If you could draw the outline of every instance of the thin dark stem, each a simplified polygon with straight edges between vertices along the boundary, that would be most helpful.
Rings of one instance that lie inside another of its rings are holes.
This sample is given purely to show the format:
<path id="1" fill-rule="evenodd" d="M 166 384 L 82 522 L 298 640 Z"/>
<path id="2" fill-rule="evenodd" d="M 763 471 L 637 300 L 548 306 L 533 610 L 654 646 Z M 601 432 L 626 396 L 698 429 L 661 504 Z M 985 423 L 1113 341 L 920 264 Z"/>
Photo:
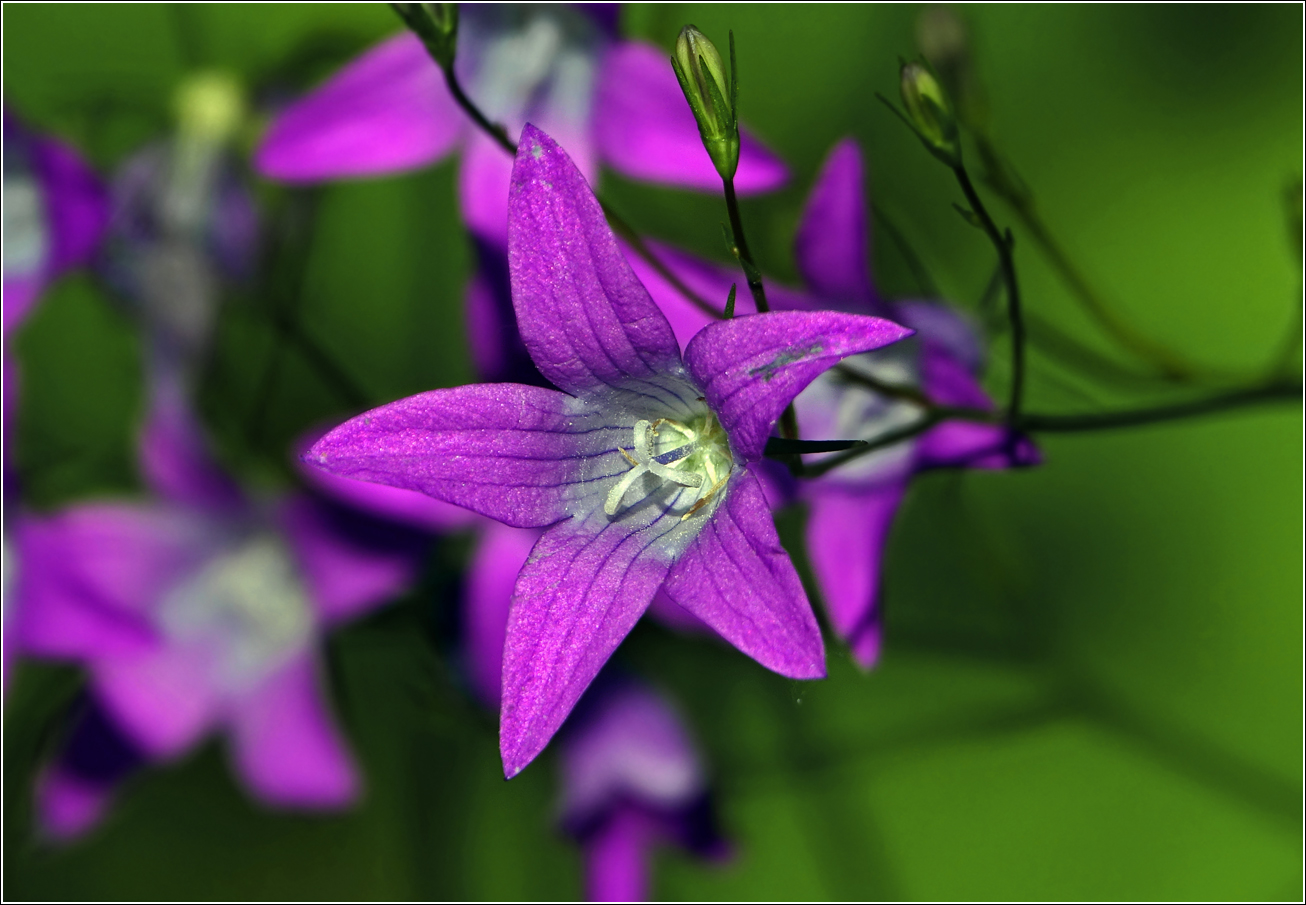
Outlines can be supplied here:
<path id="1" fill-rule="evenodd" d="M 492 139 L 510 155 L 515 156 L 517 151 L 516 143 L 511 140 L 503 126 L 490 121 L 463 91 L 452 65 L 441 67 L 447 85 L 456 102 L 484 133 Z"/>
<path id="2" fill-rule="evenodd" d="M 798 455 L 837 452 L 860 448 L 867 444 L 866 440 L 847 440 L 813 441 L 797 440 L 775 437 L 769 437 L 765 446 L 764 455 L 770 457 L 786 457 Z"/>
<path id="3" fill-rule="evenodd" d="M 748 246 L 743 229 L 733 178 L 725 178 L 723 182 L 725 200 L 729 217 L 735 252 L 744 271 L 749 289 L 759 313 L 766 313 L 770 310 L 761 278 Z"/>
<path id="4" fill-rule="evenodd" d="M 1138 332 L 1113 310 L 1102 298 L 1052 234 L 1036 208 L 1033 197 L 1017 178 L 1004 175 L 1011 170 L 986 133 L 977 130 L 975 136 L 978 148 L 989 172 L 988 184 L 1011 209 L 1076 298 L 1105 331 L 1128 350 L 1157 369 L 1162 377 L 1173 382 L 1191 382 L 1198 376 L 1195 368 L 1172 351 Z"/>
<path id="5" fill-rule="evenodd" d="M 1031 432 L 1084 432 L 1153 424 L 1262 404 L 1302 400 L 1302 384 L 1298 382 L 1276 382 L 1267 385 L 1236 390 L 1202 399 L 1132 410 L 1076 415 L 1053 415 L 1027 414 L 1019 420 L 1019 428 Z"/>
<path id="6" fill-rule="evenodd" d="M 1001 233 L 980 198 L 964 166 L 959 164 L 953 169 L 966 198 L 986 234 L 997 252 L 1007 292 L 1012 348 L 1012 381 L 1008 409 L 1009 421 L 1018 418 L 1022 402 L 1025 367 L 1025 330 L 1021 312 L 1020 296 L 1013 259 L 1013 238 L 1009 230 L 1005 234 Z"/>

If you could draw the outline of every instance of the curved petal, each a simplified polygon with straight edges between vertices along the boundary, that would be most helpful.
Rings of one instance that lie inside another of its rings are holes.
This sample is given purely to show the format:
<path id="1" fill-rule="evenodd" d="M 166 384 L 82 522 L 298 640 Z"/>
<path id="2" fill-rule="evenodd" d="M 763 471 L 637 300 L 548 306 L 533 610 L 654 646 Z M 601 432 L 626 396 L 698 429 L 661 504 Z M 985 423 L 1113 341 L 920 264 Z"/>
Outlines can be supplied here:
<path id="1" fill-rule="evenodd" d="M 567 516 L 568 501 L 586 493 L 585 458 L 611 452 L 628 437 L 629 428 L 609 428 L 599 414 L 561 392 L 506 383 L 437 390 L 404 399 L 360 415 L 326 435 L 308 453 L 304 460 L 338 475 L 422 492 L 517 527 L 545 527 Z"/>
<path id="2" fill-rule="evenodd" d="M 45 284 L 44 279 L 38 275 L 26 275 L 17 277 L 4 276 L 3 281 L 3 295 L 0 299 L 3 309 L 3 329 L 6 340 L 9 332 L 17 327 L 26 317 L 40 296 Z"/>
<path id="3" fill-rule="evenodd" d="M 861 313 L 876 313 L 873 305 L 874 295 L 870 281 L 869 236 L 864 189 L 863 159 L 856 142 L 848 137 L 838 143 L 828 157 L 808 197 L 795 239 L 796 263 L 806 285 L 834 307 Z"/>
<path id="4" fill-rule="evenodd" d="M 463 647 L 468 677 L 479 698 L 486 706 L 496 708 L 500 705 L 505 640 L 513 592 L 517 579 L 540 535 L 536 530 L 512 528 L 492 522 L 486 524 L 467 568 L 462 611 Z"/>
<path id="5" fill-rule="evenodd" d="M 328 625 L 356 617 L 398 595 L 416 579 L 429 542 L 427 535 L 349 511 L 306 496 L 298 496 L 285 501 L 279 515 L 302 570 L 315 608 Z"/>
<path id="6" fill-rule="evenodd" d="M 45 836 L 58 842 L 70 842 L 81 837 L 100 823 L 111 802 L 116 790 L 114 786 L 95 783 L 74 774 L 55 763 L 38 777 L 35 790 L 35 802 L 40 829 Z"/>
<path id="7" fill-rule="evenodd" d="M 737 288 L 736 315 L 756 313 L 756 309 L 740 269 L 709 261 L 662 243 L 645 240 L 646 247 L 667 270 L 687 288 L 717 312 L 723 312 L 732 284 Z M 705 326 L 722 319 L 721 315 L 710 313 L 690 299 L 661 272 L 631 248 L 621 243 L 624 252 L 634 272 L 668 320 L 682 348 Z M 809 296 L 773 281 L 768 281 L 766 287 L 768 300 L 773 310 L 813 310 L 821 307 Z"/>
<path id="8" fill-rule="evenodd" d="M 108 190 L 81 156 L 69 146 L 54 139 L 39 137 L 32 142 L 32 164 L 42 189 L 51 238 L 50 255 L 46 269 L 47 278 L 53 279 L 69 269 L 86 263 L 94 253 L 110 219 L 110 202 Z"/>
<path id="9" fill-rule="evenodd" d="M 921 436 L 916 445 L 921 467 L 1005 468 L 1037 464 L 1041 459 L 1038 449 L 1027 436 L 1014 436 L 1002 425 L 957 420 L 944 422 Z M 993 403 L 965 364 L 940 345 L 928 342 L 923 344 L 922 367 L 923 389 L 935 401 L 945 405 L 992 409 Z"/>
<path id="10" fill-rule="evenodd" d="M 185 645 L 160 646 L 146 654 L 100 658 L 90 664 L 91 682 L 96 696 L 123 731 L 150 756 L 164 758 L 179 756 L 220 718 L 220 699 L 209 677 L 207 658 Z"/>
<path id="11" fill-rule="evenodd" d="M 310 808 L 337 808 L 349 804 L 358 794 L 359 781 L 342 739 L 323 703 L 311 659 L 303 656 L 287 665 L 236 704 L 230 717 L 232 732 L 232 755 L 240 775 L 258 797 L 274 805 Z"/>
<path id="12" fill-rule="evenodd" d="M 652 811 L 671 813 L 689 808 L 708 791 L 705 776 L 687 729 L 669 701 L 649 687 L 609 670 L 599 679 L 578 708 L 559 742 L 562 794 L 560 823 L 578 836 L 629 801 Z"/>
<path id="13" fill-rule="evenodd" d="M 605 662 L 645 611 L 686 539 L 703 525 L 691 525 L 660 507 L 649 507 L 612 521 L 600 512 L 587 519 L 573 519 L 555 526 L 540 539 L 518 578 L 509 619 L 503 669 L 503 697 L 500 739 L 506 777 L 515 776 L 545 747 Z"/>
<path id="14" fill-rule="evenodd" d="M 819 628 L 793 564 L 781 545 L 759 483 L 747 469 L 740 469 L 727 488 L 725 500 L 669 574 L 663 589 L 668 596 L 713 628 L 737 648 L 771 670 L 791 678 L 805 679 L 825 677 L 824 648 Z"/>
<path id="15" fill-rule="evenodd" d="M 589 902 L 645 902 L 649 896 L 649 858 L 659 835 L 658 822 L 638 808 L 629 806 L 619 806 L 612 815 L 598 826 L 584 842 L 585 894 Z"/>
<path id="16" fill-rule="evenodd" d="M 77 595 L 87 606 L 122 618 L 147 617 L 167 591 L 197 569 L 221 544 L 221 528 L 181 510 L 166 507 L 121 503 L 103 503 L 78 506 L 47 518 L 32 520 L 34 560 L 38 557 L 41 565 L 24 571 L 58 583 L 68 595 Z"/>
<path id="17" fill-rule="evenodd" d="M 562 149 L 544 133 L 529 124 L 524 129 L 514 170 L 510 202 L 509 261 L 517 323 L 530 354 L 544 376 L 564 391 L 580 396 L 604 387 L 627 388 L 640 381 L 683 373 L 679 349 L 669 324 L 638 281 L 616 243 L 590 187 Z"/>
<path id="18" fill-rule="evenodd" d="M 254 156 L 256 170 L 268 177 L 294 183 L 390 173 L 430 164 L 450 151 L 463 130 L 463 115 L 449 95 L 441 73 L 417 37 L 407 31 L 385 41 L 360 56 L 311 93 L 285 108 L 273 121 Z"/>
<path id="19" fill-rule="evenodd" d="M 789 311 L 739 317 L 710 324 L 694 337 L 684 353 L 687 365 L 730 438 L 732 448 L 745 462 L 759 459 L 774 423 L 793 398 L 821 373 L 848 355 L 877 348 L 911 335 L 911 331 L 884 319 L 833 312 L 801 312 Z"/>
<path id="20" fill-rule="evenodd" d="M 973 375 L 981 373 L 985 360 L 985 351 L 981 338 L 981 328 L 969 312 L 946 303 L 925 301 L 898 301 L 893 304 L 893 319 L 916 330 L 923 344 L 934 348 L 937 353 L 949 356 Z"/>
<path id="21" fill-rule="evenodd" d="M 462 214 L 467 227 L 476 237 L 502 250 L 508 247 L 509 198 L 513 161 L 500 146 L 478 131 L 467 139 L 459 166 L 458 185 Z"/>
<path id="22" fill-rule="evenodd" d="M 217 465 L 208 449 L 205 436 L 187 400 L 185 384 L 176 374 L 155 372 L 151 380 L 151 404 L 138 441 L 138 453 L 141 471 L 146 483 L 159 495 L 177 504 L 220 513 L 238 512 L 246 504 L 242 493 L 230 476 Z"/>
<path id="23" fill-rule="evenodd" d="M 665 54 L 657 48 L 640 42 L 619 42 L 605 53 L 598 85 L 594 131 L 599 154 L 612 168 L 634 178 L 710 191 L 721 191 L 722 181 L 703 146 L 698 127 Z M 740 157 L 735 179 L 736 190 L 741 194 L 765 192 L 781 187 L 788 179 L 786 164 L 742 128 Z"/>
<path id="24" fill-rule="evenodd" d="M 882 557 L 890 528 L 905 491 L 905 483 L 896 482 L 868 490 L 848 491 L 824 488 L 812 494 L 807 530 L 807 547 L 810 561 L 834 628 L 849 645 L 855 659 L 864 669 L 873 666 L 878 656 L 881 620 L 878 605 Z"/>

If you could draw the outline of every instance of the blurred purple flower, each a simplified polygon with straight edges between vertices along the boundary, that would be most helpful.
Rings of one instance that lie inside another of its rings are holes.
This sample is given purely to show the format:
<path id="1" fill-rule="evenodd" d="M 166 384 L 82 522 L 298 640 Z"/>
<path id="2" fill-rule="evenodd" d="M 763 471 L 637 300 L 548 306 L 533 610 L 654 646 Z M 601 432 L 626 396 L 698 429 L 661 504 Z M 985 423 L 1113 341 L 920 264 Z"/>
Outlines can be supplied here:
<path id="1" fill-rule="evenodd" d="M 331 432 L 309 452 L 310 461 L 340 475 L 419 490 L 516 527 L 548 527 L 517 579 L 505 645 L 501 738 L 505 773 L 513 777 L 542 750 L 596 674 L 660 589 L 763 665 L 792 678 L 815 678 L 824 674 L 821 636 L 793 566 L 780 544 L 754 471 L 776 418 L 796 393 L 840 358 L 898 340 L 910 332 L 880 319 L 829 312 L 787 312 L 710 324 L 688 344 L 684 360 L 670 327 L 626 263 L 583 176 L 553 140 L 528 124 L 516 160 L 510 204 L 509 255 L 517 323 L 540 373 L 564 392 L 514 384 L 488 384 L 432 391 L 367 412 Z"/>
<path id="2" fill-rule="evenodd" d="M 415 576 L 425 539 L 301 494 L 266 505 L 251 501 L 211 462 L 180 388 L 155 389 L 153 409 L 141 437 L 143 475 L 162 500 L 149 503 L 109 502 L 85 504 L 24 522 L 17 540 L 23 567 L 15 592 L 19 600 L 14 629 L 24 649 L 33 655 L 76 660 L 88 668 L 91 701 L 125 745 L 150 762 L 178 757 L 212 729 L 226 730 L 236 771 L 253 794 L 273 805 L 319 808 L 344 806 L 357 795 L 358 778 L 318 688 L 318 645 L 325 632 L 391 598 Z M 47 829 L 57 836 L 83 830 L 103 807 L 118 773 L 85 768 L 89 754 L 74 743 L 47 774 L 40 793 Z"/>
<path id="3" fill-rule="evenodd" d="M 48 284 L 70 269 L 85 263 L 93 254 L 109 218 L 109 201 L 104 187 L 79 154 L 61 141 L 31 132 L 6 108 L 3 114 L 4 171 L 3 326 L 5 340 L 25 317 Z"/>
<path id="4" fill-rule="evenodd" d="M 475 4 L 461 7 L 456 71 L 462 85 L 491 121 L 503 124 L 514 138 L 528 120 L 557 138 L 590 180 L 600 162 L 632 178 L 716 191 L 721 182 L 702 145 L 698 130 L 664 52 L 644 43 L 616 39 L 615 10 L 608 5 Z M 507 204 L 511 161 L 497 145 L 474 127 L 449 94 L 441 72 L 416 36 L 403 32 L 374 47 L 275 118 L 255 156 L 255 167 L 267 177 L 296 183 L 392 173 L 434 163 L 462 144 L 463 156 L 459 187 L 464 217 L 473 232 L 501 248 L 506 245 Z M 749 135 L 744 135 L 736 184 L 741 195 L 778 188 L 788 176 L 784 164 Z"/>
<path id="5" fill-rule="evenodd" d="M 594 901 L 637 901 L 649 898 L 649 857 L 654 844 L 672 842 L 699 856 L 716 859 L 729 855 L 729 847 L 719 834 L 712 809 L 706 777 L 684 725 L 666 700 L 650 689 L 608 668 L 587 692 L 560 734 L 561 825 L 584 846 L 587 899 Z"/>
<path id="6" fill-rule="evenodd" d="M 2 663 L 4 686 L 7 690 L 13 655 L 18 652 L 17 635 L 8 630 L 17 604 L 11 592 L 21 563 L 11 545 L 11 534 L 17 531 L 23 518 L 19 501 L 18 481 L 12 459 L 19 391 L 19 369 L 11 348 L 12 336 L 51 282 L 71 269 L 86 263 L 94 253 L 109 218 L 108 193 L 78 152 L 58 140 L 30 132 L 6 106 L 3 113 L 4 244 L 3 249 L 3 398 L 0 403 L 2 415 L 4 527 L 2 540 L 3 560 L 3 587 L 0 594 L 4 625 Z"/>
<path id="7" fill-rule="evenodd" d="M 872 389 L 871 382 L 919 391 L 940 405 L 987 409 L 994 405 L 977 380 L 985 356 L 977 331 L 960 312 L 942 303 L 887 301 L 876 292 L 870 278 L 868 226 L 861 152 L 850 138 L 835 146 L 812 189 L 798 229 L 794 251 L 807 292 L 796 292 L 770 282 L 768 291 L 773 307 L 806 310 L 821 308 L 889 318 L 917 331 L 912 340 L 849 358 L 838 370 L 825 371 L 795 401 L 800 430 L 805 438 L 873 439 L 917 421 L 925 413 L 917 401 Z M 1039 455 L 1027 438 L 1013 437 L 1001 426 L 958 420 L 946 421 L 917 436 L 862 456 L 814 481 L 802 482 L 800 493 L 810 506 L 807 534 L 809 556 L 833 624 L 861 666 L 871 667 L 878 657 L 881 633 L 878 600 L 881 560 L 890 525 L 914 473 L 938 467 L 998 468 L 1036 463 Z M 643 262 L 635 259 L 633 265 L 671 322 L 678 338 L 691 335 L 713 321 Z M 738 271 L 710 264 L 679 251 L 658 247 L 658 254 L 690 288 L 708 298 L 723 298 L 732 282 L 741 280 Z M 751 309 L 751 300 L 740 297 L 738 311 Z"/>

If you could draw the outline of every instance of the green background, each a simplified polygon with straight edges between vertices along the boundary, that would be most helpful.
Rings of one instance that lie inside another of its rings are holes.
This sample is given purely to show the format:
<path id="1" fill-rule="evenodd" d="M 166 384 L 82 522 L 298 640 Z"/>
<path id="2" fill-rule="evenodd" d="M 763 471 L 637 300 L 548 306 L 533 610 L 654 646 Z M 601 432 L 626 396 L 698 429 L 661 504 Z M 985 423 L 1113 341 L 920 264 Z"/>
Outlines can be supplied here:
<path id="1" fill-rule="evenodd" d="M 618 655 L 675 696 L 700 741 L 737 854 L 726 866 L 703 865 L 671 849 L 657 855 L 655 893 L 665 899 L 1301 898 L 1302 414 L 1283 405 L 1162 426 L 1041 439 L 1046 464 L 1020 473 L 942 473 L 918 479 L 895 526 L 886 563 L 887 650 L 879 669 L 864 675 L 832 644 L 828 682 L 788 683 L 724 646 L 641 625 Z M 1301 9 L 1296 6 L 1020 6 L 964 8 L 997 140 L 1036 195 L 1047 222 L 1094 282 L 1139 329 L 1215 370 L 1245 376 L 1262 371 L 1293 321 L 1302 274 L 1284 212 L 1283 189 L 1302 174 Z M 556 790 L 551 752 L 509 784 L 501 779 L 493 719 L 464 700 L 447 656 L 447 615 L 466 539 L 441 543 L 421 589 L 331 640 L 333 697 L 366 776 L 366 802 L 352 813 L 323 818 L 266 813 L 232 782 L 219 742 L 132 781 L 105 825 L 87 841 L 62 850 L 42 844 L 30 828 L 30 780 L 56 744 L 77 673 L 62 667 L 24 665 L 10 689 L 4 712 L 4 892 L 8 898 L 574 898 L 581 895 L 578 852 L 551 826 Z M 961 197 L 948 173 L 873 96 L 896 97 L 898 57 L 914 57 L 916 6 L 630 6 L 623 30 L 666 47 L 688 21 L 722 43 L 729 28 L 738 40 L 742 118 L 794 167 L 789 189 L 743 206 L 751 241 L 766 273 L 793 280 L 792 232 L 813 174 L 836 139 L 855 135 L 869 158 L 870 189 L 952 301 L 974 306 L 993 270 L 992 248 L 950 208 Z M 189 69 L 216 65 L 258 85 L 279 74 L 304 86 L 397 25 L 385 6 L 5 6 L 4 99 L 33 124 L 79 143 L 103 172 L 168 127 L 171 92 Z M 455 162 L 419 173 L 326 187 L 310 243 L 299 318 L 374 402 L 471 380 L 459 308 L 471 257 L 454 201 Z M 139 488 L 130 447 L 141 404 L 139 345 L 131 326 L 90 278 L 70 277 L 48 294 L 18 339 L 24 377 L 18 454 L 28 503 L 39 509 Z M 200 405 L 228 463 L 256 484 L 284 484 L 281 449 L 307 425 L 342 416 L 342 399 L 301 356 L 288 352 L 259 424 L 249 425 L 275 337 L 267 313 L 276 293 L 245 289 L 229 298 Z M 640 230 L 722 259 L 719 199 L 603 178 L 605 191 Z M 1089 411 L 1185 396 L 1096 384 L 1035 353 L 1029 407 L 1042 411 Z M 1018 227 L 1017 261 L 1028 307 L 1093 347 L 1111 349 Z M 918 292 L 902 254 L 880 234 L 873 245 L 878 285 L 892 296 Z M 780 518 L 786 545 L 798 551 L 803 513 Z M 1002 344 L 996 345 L 990 385 L 1005 387 Z M 274 210 L 287 195 L 264 185 L 261 195 Z"/>

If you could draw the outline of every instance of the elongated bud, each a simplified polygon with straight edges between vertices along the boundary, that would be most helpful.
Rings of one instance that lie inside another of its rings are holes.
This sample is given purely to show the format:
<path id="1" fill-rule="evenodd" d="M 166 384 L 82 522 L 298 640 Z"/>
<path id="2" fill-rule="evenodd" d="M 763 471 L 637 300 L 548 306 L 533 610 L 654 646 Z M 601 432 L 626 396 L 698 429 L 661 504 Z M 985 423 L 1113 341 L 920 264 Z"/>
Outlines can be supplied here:
<path id="1" fill-rule="evenodd" d="M 442 68 L 447 69 L 453 65 L 456 51 L 458 24 L 458 9 L 456 3 L 393 3 L 392 6 L 405 23 L 422 41 L 430 54 Z"/>
<path id="2" fill-rule="evenodd" d="M 947 98 L 938 82 L 925 66 L 915 62 L 904 64 L 901 70 L 901 94 L 910 122 L 928 149 L 947 164 L 955 166 L 960 160 L 960 148 L 956 121 Z"/>
<path id="3" fill-rule="evenodd" d="M 732 35 L 731 40 L 731 70 L 729 80 L 721 56 L 710 40 L 692 25 L 687 25 L 680 31 L 671 62 L 685 96 L 696 119 L 704 145 L 722 179 L 732 179 L 737 169 L 739 154 L 739 137 L 735 107 L 737 90 Z"/>
<path id="4" fill-rule="evenodd" d="M 174 105 L 181 133 L 212 144 L 220 144 L 231 138 L 241 124 L 244 114 L 244 100 L 241 87 L 231 74 L 219 71 L 208 71 L 192 75 L 180 84 L 174 96 Z"/>

